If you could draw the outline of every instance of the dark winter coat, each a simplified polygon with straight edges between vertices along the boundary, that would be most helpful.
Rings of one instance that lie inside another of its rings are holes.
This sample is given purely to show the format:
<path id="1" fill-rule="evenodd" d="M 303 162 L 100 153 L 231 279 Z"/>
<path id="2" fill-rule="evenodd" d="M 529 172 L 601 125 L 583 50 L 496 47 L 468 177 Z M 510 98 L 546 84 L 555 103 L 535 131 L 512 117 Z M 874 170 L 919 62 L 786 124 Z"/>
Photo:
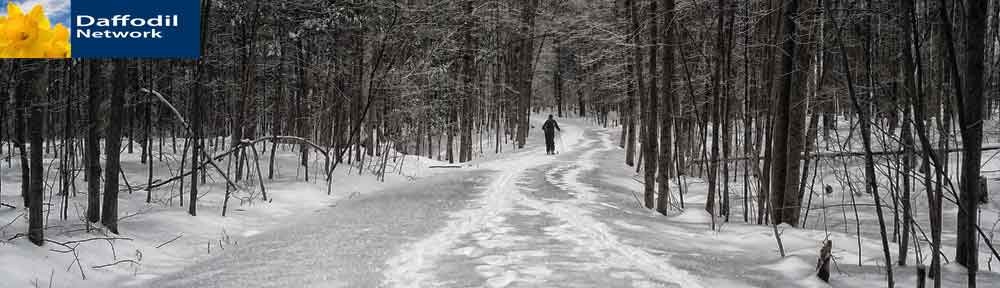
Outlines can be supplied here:
<path id="1" fill-rule="evenodd" d="M 542 128 L 544 131 L 547 137 L 555 136 L 554 135 L 554 134 L 556 130 L 561 131 L 561 130 L 556 121 L 552 119 L 548 119 L 543 125 Z"/>

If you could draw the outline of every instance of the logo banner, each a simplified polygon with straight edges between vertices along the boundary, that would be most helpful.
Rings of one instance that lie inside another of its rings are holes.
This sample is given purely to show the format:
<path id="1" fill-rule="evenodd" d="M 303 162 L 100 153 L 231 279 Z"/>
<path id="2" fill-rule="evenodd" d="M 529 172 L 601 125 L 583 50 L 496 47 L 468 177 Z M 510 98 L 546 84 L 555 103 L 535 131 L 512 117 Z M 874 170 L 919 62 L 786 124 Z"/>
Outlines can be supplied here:
<path id="1" fill-rule="evenodd" d="M 200 0 L 143 1 L 127 0 L 8 0 L 5 11 L 0 10 L 0 58 L 166 58 L 195 59 L 200 56 Z"/>

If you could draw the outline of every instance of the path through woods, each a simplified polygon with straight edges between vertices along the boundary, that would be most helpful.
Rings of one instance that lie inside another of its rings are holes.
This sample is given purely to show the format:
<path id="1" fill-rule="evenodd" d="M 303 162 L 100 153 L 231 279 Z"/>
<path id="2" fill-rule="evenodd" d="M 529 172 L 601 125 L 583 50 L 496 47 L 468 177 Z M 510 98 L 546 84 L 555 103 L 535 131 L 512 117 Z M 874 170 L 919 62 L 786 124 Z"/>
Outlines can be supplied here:
<path id="1" fill-rule="evenodd" d="M 823 231 L 790 229 L 783 233 L 785 249 L 793 256 L 780 258 L 768 227 L 743 224 L 728 224 L 717 231 L 708 230 L 711 219 L 704 210 L 705 183 L 691 178 L 687 209 L 665 218 L 640 206 L 641 185 L 632 171 L 619 163 L 624 150 L 612 143 L 620 129 L 599 128 L 582 120 L 563 120 L 564 147 L 557 156 L 544 156 L 540 131 L 530 131 L 527 149 L 492 160 L 475 162 L 453 172 L 419 180 L 413 184 L 367 195 L 308 216 L 295 226 L 252 236 L 238 248 L 154 281 L 152 287 L 643 287 L 809 287 L 821 285 L 811 269 Z M 855 240 L 851 234 L 833 232 L 830 240 L 847 246 L 836 249 L 844 274 L 838 274 L 831 283 L 836 287 L 867 287 L 882 281 L 873 262 L 860 268 L 846 263 L 859 254 L 848 244 Z M 865 239 L 862 255 L 877 262 L 880 249 L 875 234 Z M 912 272 L 901 271 L 900 285 L 914 284 Z M 996 273 L 981 273 L 981 284 L 1000 280 Z M 946 283 L 958 283 L 964 275 L 946 272 Z M 144 286 L 148 282 L 131 282 L 132 286 Z"/>

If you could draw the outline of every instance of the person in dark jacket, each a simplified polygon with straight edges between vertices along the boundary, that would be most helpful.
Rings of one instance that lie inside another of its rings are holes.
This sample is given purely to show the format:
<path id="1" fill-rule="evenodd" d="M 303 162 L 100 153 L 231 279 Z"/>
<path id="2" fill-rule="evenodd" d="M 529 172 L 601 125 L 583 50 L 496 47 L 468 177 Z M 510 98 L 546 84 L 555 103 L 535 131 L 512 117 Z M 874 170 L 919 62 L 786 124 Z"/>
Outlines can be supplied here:
<path id="1" fill-rule="evenodd" d="M 561 132 L 561 130 L 557 123 L 553 118 L 553 115 L 549 115 L 548 120 L 543 124 L 542 128 L 545 134 L 546 148 L 547 154 L 555 154 L 555 142 L 554 144 L 555 133 L 557 130 Z"/>

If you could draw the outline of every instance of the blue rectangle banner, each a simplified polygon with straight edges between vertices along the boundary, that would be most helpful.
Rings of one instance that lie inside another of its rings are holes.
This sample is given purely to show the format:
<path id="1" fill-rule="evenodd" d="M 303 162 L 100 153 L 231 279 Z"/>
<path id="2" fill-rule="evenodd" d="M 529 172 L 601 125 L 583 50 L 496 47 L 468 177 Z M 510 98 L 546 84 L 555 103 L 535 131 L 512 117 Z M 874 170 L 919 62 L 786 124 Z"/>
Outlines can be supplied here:
<path id="1" fill-rule="evenodd" d="M 148 1 L 122 0 L 72 0 L 72 23 L 70 29 L 72 35 L 73 56 L 79 58 L 195 58 L 199 57 L 200 39 L 200 0 Z"/>
<path id="2" fill-rule="evenodd" d="M 40 2 L 36 0 L 10 0 L 0 12 L 0 44 L 0 58 L 170 58 L 195 59 L 200 56 L 200 0 L 143 1 L 131 0 L 49 0 Z"/>

